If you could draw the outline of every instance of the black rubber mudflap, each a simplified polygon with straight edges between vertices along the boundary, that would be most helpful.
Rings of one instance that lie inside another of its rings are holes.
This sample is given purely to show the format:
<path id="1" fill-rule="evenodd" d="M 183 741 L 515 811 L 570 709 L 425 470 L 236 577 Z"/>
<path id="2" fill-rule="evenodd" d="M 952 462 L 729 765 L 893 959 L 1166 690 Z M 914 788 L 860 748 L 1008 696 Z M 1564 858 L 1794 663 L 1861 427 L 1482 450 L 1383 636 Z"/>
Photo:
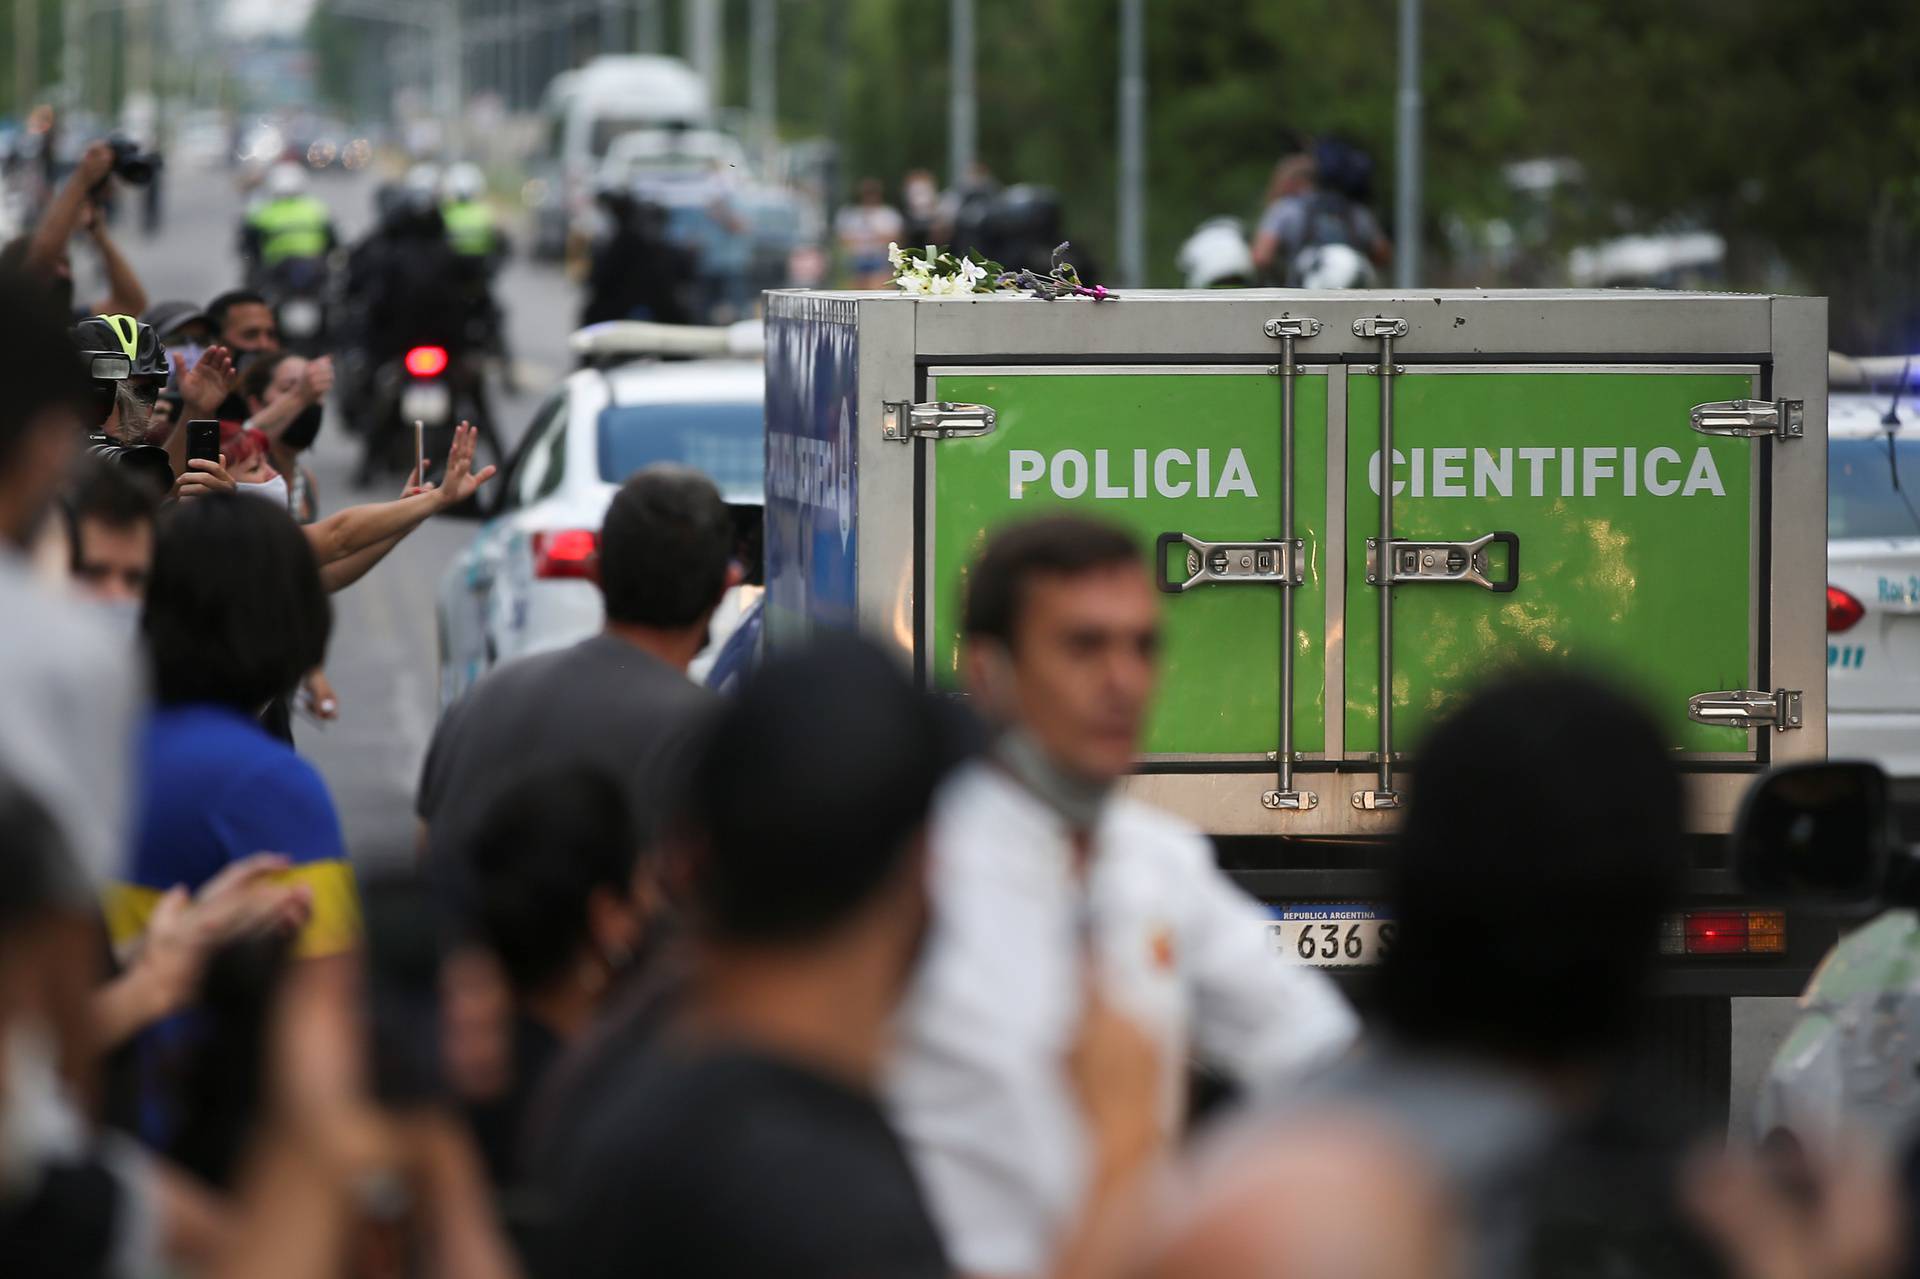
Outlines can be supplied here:
<path id="1" fill-rule="evenodd" d="M 1731 1084 L 1731 999 L 1724 997 L 1669 997 L 1651 1001 L 1640 1042 L 1629 1070 L 1629 1096 L 1644 1096 L 1654 1102 L 1660 1112 L 1703 1132 L 1724 1133 L 1728 1124 Z"/>

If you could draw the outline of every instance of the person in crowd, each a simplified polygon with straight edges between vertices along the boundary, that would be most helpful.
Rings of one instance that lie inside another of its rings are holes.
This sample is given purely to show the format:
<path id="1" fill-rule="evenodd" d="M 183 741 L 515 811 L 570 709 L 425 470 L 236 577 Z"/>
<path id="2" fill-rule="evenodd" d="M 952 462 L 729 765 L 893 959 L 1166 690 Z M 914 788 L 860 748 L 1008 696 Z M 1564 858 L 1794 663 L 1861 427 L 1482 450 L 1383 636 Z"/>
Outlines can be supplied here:
<path id="1" fill-rule="evenodd" d="M 940 192 L 936 178 L 930 170 L 922 168 L 913 170 L 906 174 L 902 182 L 902 201 L 904 209 L 903 243 L 916 248 L 935 241 L 940 210 Z"/>
<path id="2" fill-rule="evenodd" d="M 1314 264 L 1313 254 L 1331 248 L 1344 248 L 1354 253 L 1359 271 L 1367 273 L 1384 268 L 1392 259 L 1392 245 L 1368 206 L 1319 181 L 1314 154 L 1303 148 L 1286 155 L 1277 163 L 1266 207 L 1260 219 L 1252 246 L 1254 265 L 1262 277 L 1297 287 Z M 1359 287 L 1368 281 L 1357 278 L 1350 287 Z"/>
<path id="3" fill-rule="evenodd" d="M 157 337 L 170 352 L 187 355 L 191 364 L 206 347 L 214 344 L 217 334 L 215 326 L 204 310 L 198 304 L 185 300 L 171 300 L 153 304 L 139 317 L 153 328 Z"/>
<path id="4" fill-rule="evenodd" d="M 738 575 L 731 563 L 735 533 L 726 506 L 710 480 L 689 468 L 656 463 L 632 475 L 613 497 L 600 532 L 596 567 L 607 619 L 601 633 L 568 648 L 507 663 L 486 677 L 442 716 L 425 758 L 416 801 L 423 850 L 456 849 L 470 844 L 475 820 L 473 797 L 496 794 L 523 768 L 581 763 L 597 766 L 621 781 L 644 832 L 652 823 L 652 794 L 667 754 L 711 695 L 686 678 L 687 667 L 705 644 L 710 617 Z"/>
<path id="5" fill-rule="evenodd" d="M 535 1239 L 535 1271 L 585 1278 L 626 1274 L 638 1257 L 663 1275 L 943 1276 L 954 1272 L 878 1090 L 892 1023 L 934 921 L 927 893 L 927 819 L 934 792 L 966 740 L 947 712 L 875 646 L 847 636 L 768 664 L 701 729 L 666 852 L 685 871 L 689 980 L 650 1041 L 622 1067 L 615 1089 L 545 1190 L 552 1221 Z M 1152 1044 L 1104 1007 L 1077 1038 L 1058 1044 L 1092 1128 L 1089 1223 L 1106 1223 L 1158 1152 L 1152 1100 L 1161 1083 Z M 1091 1224 L 1075 1264 L 1102 1258 L 1104 1235 Z"/>
<path id="6" fill-rule="evenodd" d="M 253 360 L 242 377 L 240 389 L 249 409 L 250 423 L 265 421 L 277 430 L 254 426 L 268 445 L 268 459 L 275 470 L 287 478 L 295 517 L 305 523 L 315 518 L 311 479 L 300 465 L 299 456 L 311 447 L 324 420 L 324 394 L 331 384 L 331 369 L 319 381 L 308 375 L 315 362 L 288 352 L 273 352 Z M 299 407 L 290 419 L 285 415 L 291 402 Z"/>
<path id="7" fill-rule="evenodd" d="M 1461 1279 L 1468 1274 L 1457 1209 L 1437 1171 L 1406 1138 L 1372 1116 L 1335 1111 L 1299 1117 L 1255 1148 L 1194 1162 L 1153 1211 L 1154 1220 L 1138 1248 L 1137 1279 Z"/>
<path id="8" fill-rule="evenodd" d="M 520 1273 L 490 1204 L 483 1162 L 433 1070 L 434 1052 L 422 1046 L 453 1037 L 454 1012 L 434 995 L 445 927 L 427 911 L 406 905 L 431 899 L 420 885 L 372 877 L 365 890 L 370 952 L 364 980 L 338 980 L 338 971 L 297 965 L 277 984 L 261 1057 L 261 1115 L 237 1189 L 235 1221 L 227 1246 L 205 1273 L 212 1279 L 343 1279 L 347 1276 L 437 1275 L 467 1279 L 517 1279 Z"/>
<path id="9" fill-rule="evenodd" d="M 890 281 L 891 271 L 887 257 L 889 245 L 902 239 L 907 225 L 900 212 L 885 202 L 884 188 L 878 178 L 868 177 L 859 181 L 857 202 L 841 208 L 835 218 L 835 234 L 852 280 L 852 287 L 862 289 L 885 288 Z"/>
<path id="10" fill-rule="evenodd" d="M 581 1036 L 648 939 L 649 923 L 661 905 L 661 888 L 652 857 L 643 860 L 624 787 L 603 772 L 582 766 L 530 772 L 495 799 L 461 860 L 460 879 L 469 897 L 478 940 L 498 961 L 514 998 L 511 1080 L 505 1093 L 468 1109 L 496 1186 L 512 1185 L 518 1169 L 517 1151 L 534 1095 L 564 1046 Z"/>
<path id="11" fill-rule="evenodd" d="M 261 293 L 245 289 L 233 289 L 218 295 L 207 304 L 204 315 L 213 328 L 218 343 L 241 357 L 280 349 L 280 336 L 270 303 Z"/>
<path id="12" fill-rule="evenodd" d="M 28 566 L 26 551 L 56 507 L 57 494 L 86 436 L 96 396 L 68 335 L 65 313 L 37 282 L 0 272 L 0 383 L 8 389 L 0 408 L 0 615 L 7 619 L 0 627 L 0 765 L 47 806 L 77 863 L 70 887 L 76 897 L 88 898 L 115 868 L 125 846 L 132 752 L 141 686 L 139 671 L 97 606 L 47 589 Z"/>
<path id="13" fill-rule="evenodd" d="M 688 323 L 690 312 L 685 295 L 697 269 L 688 251 L 666 238 L 666 211 L 658 204 L 642 200 L 623 188 L 602 190 L 596 198 L 610 220 L 609 232 L 594 245 L 580 323 L 585 325 L 614 320 L 638 320 L 665 323 Z"/>
<path id="14" fill-rule="evenodd" d="M 137 276 L 111 236 L 99 203 L 111 179 L 115 156 L 109 144 L 98 140 L 87 147 L 31 234 L 19 237 L 0 250 L 0 269 L 17 270 L 51 289 L 57 306 L 67 314 L 79 319 L 69 245 L 76 230 L 86 232 L 100 257 L 107 279 L 108 295 L 87 313 L 138 315 L 147 306 L 147 295 Z"/>
<path id="15" fill-rule="evenodd" d="M 1060 1077 L 1060 1052 L 1086 1008 L 1084 969 L 1093 968 L 1124 1008 L 1143 1019 L 1169 1062 L 1198 1058 L 1261 1095 L 1285 1088 L 1346 1052 L 1358 1028 L 1353 1013 L 1323 973 L 1283 965 L 1265 946 L 1264 914 L 1217 867 L 1209 841 L 1184 823 L 1115 792 L 1132 768 L 1155 682 L 1159 616 L 1156 594 L 1138 545 L 1124 531 L 1080 517 L 1056 516 L 1007 527 L 991 535 L 967 582 L 964 616 L 966 683 L 999 732 L 989 757 L 964 767 L 944 788 L 932 822 L 933 897 L 942 923 L 902 1016 L 902 1044 L 889 1081 L 890 1110 L 908 1142 L 956 1267 L 978 1275 L 1036 1275 L 1048 1269 L 1087 1182 L 1087 1136 Z M 1179 1119 L 1171 1091 L 1156 1112 L 1170 1130 Z"/>
<path id="16" fill-rule="evenodd" d="M 69 521 L 73 579 L 81 594 L 103 606 L 131 641 L 136 632 L 152 564 L 158 504 L 153 493 L 123 468 L 98 459 L 90 459 L 66 493 L 65 508 Z"/>
<path id="17" fill-rule="evenodd" d="M 257 717 L 262 708 L 291 692 L 304 674 L 322 664 L 331 625 L 331 612 L 309 542 L 283 509 L 244 496 L 216 494 L 171 511 L 160 531 L 142 626 L 151 655 L 157 704 L 141 739 L 140 825 L 107 900 L 108 925 L 117 946 L 142 934 L 159 899 L 176 884 L 195 891 L 233 863 L 265 850 L 289 857 L 288 878 L 307 886 L 312 913 L 299 937 L 298 954 L 313 957 L 338 954 L 354 946 L 358 911 L 337 815 L 319 772 L 265 730 Z"/>
<path id="18" fill-rule="evenodd" d="M 281 351 L 281 339 L 271 306 L 263 294 L 243 289 L 220 294 L 207 305 L 206 315 L 218 334 L 218 346 L 235 354 L 242 376 L 254 363 Z M 305 361 L 296 395 L 278 398 L 274 407 L 254 413 L 236 385 L 214 412 L 203 414 L 227 422 L 243 423 L 255 427 L 271 438 L 277 438 L 310 408 L 321 406 L 335 381 L 331 356 L 321 356 Z"/>
<path id="19" fill-rule="evenodd" d="M 86 1093 L 92 1071 L 92 1028 L 71 1013 L 87 1010 L 96 961 L 88 908 L 71 894 L 73 858 L 52 815 L 11 778 L 0 783 L 0 974 L 0 1180 L 0 1252 L 9 1274 L 131 1279 L 173 1268 L 184 1274 L 217 1261 L 227 1245 L 229 1220 L 213 1198 L 176 1170 L 116 1135 L 95 1133 L 75 1099 Z"/>

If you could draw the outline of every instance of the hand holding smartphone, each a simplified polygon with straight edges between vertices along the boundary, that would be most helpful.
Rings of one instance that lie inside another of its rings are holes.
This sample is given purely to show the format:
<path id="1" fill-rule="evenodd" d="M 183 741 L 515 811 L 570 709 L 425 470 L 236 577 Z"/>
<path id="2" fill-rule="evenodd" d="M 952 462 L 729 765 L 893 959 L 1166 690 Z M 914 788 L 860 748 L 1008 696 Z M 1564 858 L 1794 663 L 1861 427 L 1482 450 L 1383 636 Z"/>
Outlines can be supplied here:
<path id="1" fill-rule="evenodd" d="M 415 484 L 424 485 L 427 481 L 427 462 L 425 450 L 424 422 L 416 419 L 414 426 L 416 461 L 415 472 Z"/>
<path id="2" fill-rule="evenodd" d="M 201 459 L 218 463 L 220 456 L 220 426 L 218 420 L 192 420 L 187 423 L 187 461 Z"/>

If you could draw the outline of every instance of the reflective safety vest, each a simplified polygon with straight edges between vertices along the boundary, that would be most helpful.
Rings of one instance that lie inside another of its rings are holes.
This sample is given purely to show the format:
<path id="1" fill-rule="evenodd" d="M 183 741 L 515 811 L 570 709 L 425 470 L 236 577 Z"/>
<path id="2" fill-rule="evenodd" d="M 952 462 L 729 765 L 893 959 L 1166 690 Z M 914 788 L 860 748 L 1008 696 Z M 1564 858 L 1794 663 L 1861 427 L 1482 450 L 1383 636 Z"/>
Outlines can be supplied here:
<path id="1" fill-rule="evenodd" d="M 450 246 L 457 255 L 473 257 L 489 257 L 495 251 L 495 226 L 493 212 L 484 201 L 454 201 L 442 207 L 442 215 Z"/>
<path id="2" fill-rule="evenodd" d="M 249 217 L 249 226 L 259 233 L 261 259 L 265 266 L 272 267 L 285 260 L 320 257 L 327 252 L 330 216 L 326 206 L 312 196 L 301 195 L 270 200 L 255 208 Z"/>

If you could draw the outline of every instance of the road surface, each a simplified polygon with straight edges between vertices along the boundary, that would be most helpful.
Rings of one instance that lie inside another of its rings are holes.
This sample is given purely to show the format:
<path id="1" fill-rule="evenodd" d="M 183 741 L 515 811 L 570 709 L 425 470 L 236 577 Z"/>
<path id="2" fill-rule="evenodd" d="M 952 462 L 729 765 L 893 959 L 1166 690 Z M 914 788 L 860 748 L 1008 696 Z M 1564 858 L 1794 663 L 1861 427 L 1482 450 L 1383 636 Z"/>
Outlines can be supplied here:
<path id="1" fill-rule="evenodd" d="M 473 524 L 440 517 L 420 528 L 368 577 L 334 598 L 336 619 L 327 670 L 341 701 L 339 720 L 327 726 L 297 718 L 294 730 L 299 747 L 323 771 L 335 795 L 355 861 L 364 869 L 410 856 L 413 825 L 411 797 L 436 713 L 433 603 L 437 579 L 451 557 L 473 533 Z M 124 245 L 155 301 L 184 297 L 202 302 L 237 281 L 238 266 L 232 248 L 243 201 L 227 171 L 185 171 L 171 174 L 166 229 L 154 239 L 143 239 L 130 224 L 121 229 Z M 498 417 L 506 448 L 518 439 L 540 396 L 569 365 L 563 345 L 579 306 L 575 288 L 555 268 L 517 257 L 506 269 L 501 289 L 524 390 L 500 399 Z M 1754 999 L 1734 1001 L 1732 1130 L 1743 1134 L 1761 1073 L 1790 1022 L 1792 1000 Z M 354 444 L 331 416 L 312 455 L 326 510 L 391 494 L 354 492 L 349 486 Z M 333 208 L 342 239 L 357 237 L 370 222 L 375 179 L 364 174 L 316 177 L 313 190 Z"/>

